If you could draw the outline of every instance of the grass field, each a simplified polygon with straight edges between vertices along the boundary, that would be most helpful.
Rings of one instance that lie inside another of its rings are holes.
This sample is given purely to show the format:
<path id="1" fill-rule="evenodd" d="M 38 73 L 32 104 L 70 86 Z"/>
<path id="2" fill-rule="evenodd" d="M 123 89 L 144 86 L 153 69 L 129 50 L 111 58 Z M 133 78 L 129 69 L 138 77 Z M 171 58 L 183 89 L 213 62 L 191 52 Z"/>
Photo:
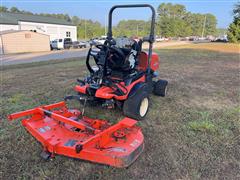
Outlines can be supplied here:
<path id="1" fill-rule="evenodd" d="M 41 146 L 21 125 L 20 121 L 8 122 L 6 118 L 7 114 L 45 104 L 61 101 L 66 94 L 72 94 L 76 78 L 84 76 L 87 72 L 83 60 L 56 61 L 21 65 L 7 66 L 1 69 L 1 87 L 0 156 L 0 179 L 110 179 L 240 179 L 240 123 L 239 116 L 240 110 L 239 67 L 240 63 L 239 54 L 215 52 L 202 50 L 177 49 L 157 50 L 161 58 L 160 76 L 169 81 L 169 92 L 166 98 L 151 96 L 151 108 L 145 120 L 139 123 L 142 128 L 145 138 L 145 150 L 136 162 L 128 168 L 120 169 L 79 160 L 58 156 L 50 162 L 46 162 L 40 158 Z M 93 117 L 105 118 L 115 121 L 123 117 L 119 111 L 108 111 L 98 108 L 87 108 L 86 114 Z"/>
<path id="2" fill-rule="evenodd" d="M 215 51 L 229 53 L 236 53 L 240 54 L 240 44 L 226 43 L 215 43 L 209 42 L 211 43 L 194 43 L 182 45 L 178 45 L 174 46 L 164 47 L 164 49 L 201 49 Z"/>

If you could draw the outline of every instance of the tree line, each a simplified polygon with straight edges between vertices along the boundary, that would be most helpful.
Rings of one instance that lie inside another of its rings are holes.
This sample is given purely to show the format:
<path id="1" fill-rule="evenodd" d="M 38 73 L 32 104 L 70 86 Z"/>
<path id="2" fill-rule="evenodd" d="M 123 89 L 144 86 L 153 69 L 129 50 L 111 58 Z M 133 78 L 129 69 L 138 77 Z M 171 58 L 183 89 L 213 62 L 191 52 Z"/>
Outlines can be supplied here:
<path id="1" fill-rule="evenodd" d="M 217 25 L 217 21 L 215 16 L 209 13 L 208 14 L 192 13 L 187 11 L 184 5 L 168 3 L 163 3 L 158 6 L 157 10 L 156 29 L 155 28 L 156 35 L 166 37 L 175 37 L 198 36 L 217 35 L 218 33 L 216 26 Z M 142 37 L 147 35 L 150 30 L 150 21 L 138 20 L 120 20 L 117 25 L 113 27 L 113 32 L 114 36 L 138 36 Z M 78 37 L 83 38 L 90 38 L 97 37 L 105 33 L 105 29 L 99 22 L 95 21 L 88 20 L 84 20 L 75 16 L 71 18 L 73 23 L 78 26 Z M 85 26 L 87 30 L 85 32 Z"/>
<path id="2" fill-rule="evenodd" d="M 163 3 L 159 5 L 157 9 L 158 17 L 157 24 L 158 22 L 158 34 L 159 34 L 166 37 L 177 37 L 196 36 L 200 36 L 215 35 L 217 31 L 216 27 L 217 23 L 217 20 L 215 16 L 209 13 L 206 14 L 194 13 L 187 11 L 185 6 L 180 4 L 164 3 Z"/>
<path id="3" fill-rule="evenodd" d="M 16 7 L 14 7 L 8 8 L 4 6 L 0 6 L 0 12 L 18 13 L 33 15 L 38 15 L 50 17 L 53 17 L 66 20 L 66 21 L 70 22 L 72 21 L 70 16 L 67 14 L 56 14 L 42 13 L 38 13 L 40 14 L 29 12 L 31 11 L 20 10 Z"/>
<path id="4" fill-rule="evenodd" d="M 198 36 L 217 35 L 219 31 L 216 27 L 217 23 L 216 17 L 212 14 L 208 13 L 206 14 L 194 13 L 187 11 L 185 6 L 180 4 L 165 3 L 161 3 L 157 9 L 156 30 L 156 35 L 166 37 L 175 37 Z M 87 19 L 82 19 L 76 16 L 72 16 L 72 17 L 67 14 L 56 14 L 43 13 L 34 15 L 40 15 L 50 17 L 54 17 L 65 20 L 71 22 L 77 26 L 77 34 L 79 39 L 88 39 L 101 36 L 105 34 L 106 30 L 104 26 L 100 22 Z M 149 33 L 150 27 L 150 21 L 138 20 L 123 20 L 118 22 L 118 24 L 113 27 L 114 36 L 137 36 L 141 37 L 145 36 Z M 27 14 L 34 14 L 34 13 L 28 11 L 20 10 L 15 7 L 8 8 L 3 6 L 0 7 L 0 12 L 22 13 Z M 235 24 L 239 23 L 239 17 L 235 16 Z M 231 25 L 232 29 L 236 29 L 236 25 Z"/>

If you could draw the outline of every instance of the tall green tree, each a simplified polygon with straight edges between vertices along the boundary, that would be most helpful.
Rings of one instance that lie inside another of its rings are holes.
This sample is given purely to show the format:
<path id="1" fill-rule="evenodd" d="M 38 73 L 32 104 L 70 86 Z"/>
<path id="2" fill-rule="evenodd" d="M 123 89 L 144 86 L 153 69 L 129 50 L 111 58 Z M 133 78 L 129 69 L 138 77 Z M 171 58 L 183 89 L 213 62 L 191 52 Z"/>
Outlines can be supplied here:
<path id="1" fill-rule="evenodd" d="M 204 36 L 209 35 L 215 35 L 217 32 L 217 27 L 216 29 L 217 21 L 217 20 L 215 16 L 209 13 L 204 15 L 205 17 L 206 15 L 206 20 L 204 29 L 205 29 L 203 36 L 204 34 Z"/>
<path id="2" fill-rule="evenodd" d="M 160 34 L 161 36 L 170 37 L 174 37 L 195 36 L 201 36 L 204 29 L 204 36 L 209 35 L 214 35 L 216 32 L 216 27 L 217 21 L 215 16 L 211 14 L 206 14 L 192 13 L 187 11 L 184 5 L 168 3 L 164 3 L 160 4 L 157 10 L 158 16 L 157 25 L 158 23 L 158 33 L 160 30 Z"/>
<path id="3" fill-rule="evenodd" d="M 184 18 L 187 24 L 187 28 L 188 26 L 191 30 L 191 31 L 188 36 L 201 36 L 203 27 L 204 17 L 202 14 L 196 13 L 191 13 L 189 12 Z"/>
<path id="4" fill-rule="evenodd" d="M 15 13 L 20 13 L 21 11 L 16 7 L 11 7 L 10 10 L 10 12 Z"/>
<path id="5" fill-rule="evenodd" d="M 74 25 L 78 25 L 80 21 L 80 18 L 76 16 L 73 16 L 71 19 L 71 20 Z"/>
<path id="6" fill-rule="evenodd" d="M 8 12 L 8 8 L 4 6 L 0 6 L 0 12 Z"/>
<path id="7" fill-rule="evenodd" d="M 104 27 L 102 27 L 100 23 L 96 21 L 80 19 L 77 26 L 77 32 L 78 38 L 83 39 L 88 39 L 92 38 L 99 37 L 102 35 L 104 35 Z"/>
<path id="8" fill-rule="evenodd" d="M 116 36 L 129 36 L 127 37 L 137 36 L 142 37 L 148 35 L 150 30 L 150 23 L 149 21 L 139 20 L 121 20 L 114 29 L 113 33 L 115 37 Z"/>
<path id="9" fill-rule="evenodd" d="M 185 6 L 181 5 L 182 4 L 163 3 L 161 4 L 160 4 L 157 10 L 158 14 L 158 19 L 159 23 L 158 24 L 160 29 L 161 35 L 162 36 L 169 37 L 180 36 L 185 36 L 191 33 L 191 29 L 187 26 L 187 22 L 185 20 L 186 15 L 187 17 L 187 12 Z"/>
<path id="10" fill-rule="evenodd" d="M 228 40 L 231 42 L 236 43 L 240 43 L 240 2 L 239 2 L 234 6 L 233 13 L 234 19 L 232 23 L 230 25 L 228 29 L 228 34 L 227 32 Z"/>
<path id="11" fill-rule="evenodd" d="M 240 19 L 240 2 L 236 3 L 234 8 L 233 11 L 234 18 L 236 18 Z"/>

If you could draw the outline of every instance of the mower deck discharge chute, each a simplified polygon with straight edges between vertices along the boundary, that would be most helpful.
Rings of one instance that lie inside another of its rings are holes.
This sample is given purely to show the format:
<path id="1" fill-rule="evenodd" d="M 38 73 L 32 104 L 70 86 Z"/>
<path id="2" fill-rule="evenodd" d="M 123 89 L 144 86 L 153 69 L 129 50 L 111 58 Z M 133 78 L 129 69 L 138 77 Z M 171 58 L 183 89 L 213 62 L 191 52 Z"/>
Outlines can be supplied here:
<path id="1" fill-rule="evenodd" d="M 58 154 L 113 166 L 120 167 L 127 167 L 135 160 L 143 150 L 144 146 L 144 138 L 140 128 L 136 126 L 137 120 L 143 120 L 147 113 L 149 108 L 149 94 L 153 92 L 157 96 L 165 96 L 168 82 L 165 80 L 154 80 L 158 75 L 157 70 L 159 67 L 159 59 L 157 54 L 152 52 L 152 47 L 154 40 L 155 11 L 152 6 L 145 4 L 138 5 L 121 5 L 113 6 L 109 13 L 108 32 L 107 39 L 104 44 L 99 44 L 94 48 L 90 47 L 86 60 L 86 66 L 90 73 L 84 80 L 78 80 L 78 85 L 75 86 L 76 95 L 67 96 L 64 100 L 78 100 L 83 106 L 88 105 L 99 104 L 107 108 L 113 108 L 117 107 L 121 109 L 126 117 L 114 125 L 105 120 L 93 119 L 84 116 L 84 107 L 82 112 L 75 109 L 71 110 L 67 108 L 65 102 L 60 102 L 55 104 L 39 107 L 29 110 L 9 115 L 9 120 L 26 117 L 21 122 L 31 134 L 43 145 L 44 149 L 42 156 L 46 159 Z M 124 37 L 120 38 L 113 38 L 112 33 L 112 13 L 117 8 L 137 8 L 148 7 L 152 12 L 150 34 L 137 42 L 133 39 Z M 142 45 L 143 41 L 149 43 L 149 47 L 148 52 L 142 50 Z M 95 66 L 91 65 L 90 60 L 94 60 Z"/>
<path id="2" fill-rule="evenodd" d="M 90 161 L 109 165 L 117 167 L 127 167 L 137 158 L 142 151 L 144 147 L 143 141 L 144 139 L 140 128 L 135 125 L 137 121 L 126 117 L 114 125 L 109 124 L 107 121 L 103 120 L 89 118 L 81 115 L 81 112 L 77 110 L 71 110 L 67 109 L 65 102 L 60 102 L 58 103 L 39 107 L 25 111 L 9 115 L 9 120 L 25 117 L 22 121 L 23 126 L 41 143 L 44 148 L 42 156 L 46 159 L 53 157 L 56 154 L 58 154 Z"/>

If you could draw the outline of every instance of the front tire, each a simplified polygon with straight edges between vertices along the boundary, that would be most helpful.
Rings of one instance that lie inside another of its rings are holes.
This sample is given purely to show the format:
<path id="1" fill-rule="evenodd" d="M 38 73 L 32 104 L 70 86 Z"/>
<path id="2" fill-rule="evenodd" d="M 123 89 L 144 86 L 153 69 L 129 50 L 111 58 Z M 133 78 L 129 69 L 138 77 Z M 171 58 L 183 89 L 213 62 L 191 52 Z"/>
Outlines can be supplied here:
<path id="1" fill-rule="evenodd" d="M 124 102 L 123 107 L 123 112 L 125 116 L 132 118 L 136 120 L 143 120 L 145 117 L 149 109 L 149 97 L 147 91 L 143 90 L 145 91 L 138 91 L 137 93 L 130 97 Z"/>

